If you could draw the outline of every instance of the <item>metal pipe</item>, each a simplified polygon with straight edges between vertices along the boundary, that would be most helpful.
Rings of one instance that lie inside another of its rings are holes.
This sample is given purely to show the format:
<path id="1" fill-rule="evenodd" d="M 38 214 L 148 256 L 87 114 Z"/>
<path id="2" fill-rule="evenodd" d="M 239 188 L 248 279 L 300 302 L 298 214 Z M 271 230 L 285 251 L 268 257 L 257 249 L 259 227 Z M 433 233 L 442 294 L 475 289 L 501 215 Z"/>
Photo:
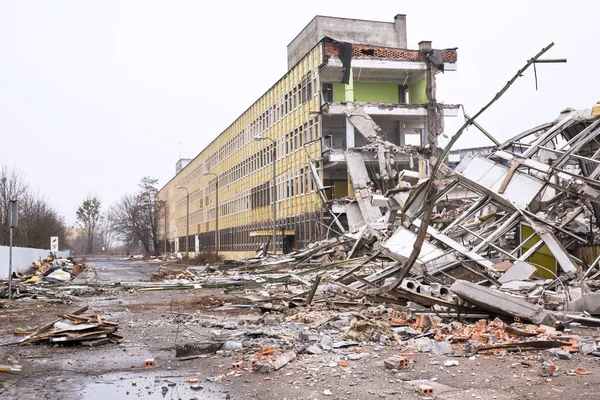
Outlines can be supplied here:
<path id="1" fill-rule="evenodd" d="M 500 144 L 496 139 L 479 124 L 475 121 L 473 120 L 472 122 L 475 127 L 477 128 L 489 139 L 497 146 L 501 145 Z M 463 112 L 466 119 L 469 120 L 471 119 L 468 114 L 467 114 Z"/>
<path id="2" fill-rule="evenodd" d="M 460 228 L 472 235 L 483 241 L 486 241 L 486 238 L 485 238 L 471 230 L 461 225 L 458 225 L 458 228 Z M 514 259 L 517 259 L 512 254 L 497 246 L 490 242 L 487 242 L 487 245 L 492 247 L 510 257 Z"/>

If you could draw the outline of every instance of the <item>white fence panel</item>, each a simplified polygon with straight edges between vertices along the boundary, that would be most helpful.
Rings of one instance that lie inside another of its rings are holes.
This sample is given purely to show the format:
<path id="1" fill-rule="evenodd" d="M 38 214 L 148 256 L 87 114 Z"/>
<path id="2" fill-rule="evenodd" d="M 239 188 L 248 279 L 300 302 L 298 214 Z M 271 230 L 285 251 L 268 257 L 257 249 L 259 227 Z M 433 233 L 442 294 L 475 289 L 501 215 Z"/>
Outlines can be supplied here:
<path id="1" fill-rule="evenodd" d="M 46 258 L 49 254 L 50 250 L 17 247 L 13 247 L 13 271 L 18 272 L 25 272 L 32 264 L 32 263 Z M 8 278 L 9 272 L 9 246 L 0 246 L 0 279 L 4 279 Z M 61 251 L 55 252 L 57 257 L 61 258 L 70 256 L 70 251 Z"/>

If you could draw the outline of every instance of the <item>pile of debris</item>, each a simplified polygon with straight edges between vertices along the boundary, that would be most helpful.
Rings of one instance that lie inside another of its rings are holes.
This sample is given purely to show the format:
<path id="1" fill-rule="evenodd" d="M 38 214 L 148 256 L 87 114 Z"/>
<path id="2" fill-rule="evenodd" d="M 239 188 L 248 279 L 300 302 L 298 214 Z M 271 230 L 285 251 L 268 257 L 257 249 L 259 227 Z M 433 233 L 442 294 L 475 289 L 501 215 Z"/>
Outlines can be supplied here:
<path id="1" fill-rule="evenodd" d="M 38 328 L 32 332 L 28 332 L 21 329 L 16 329 L 15 334 L 26 336 L 20 341 L 12 344 L 23 345 L 37 343 L 63 344 L 68 345 L 76 345 L 94 347 L 110 343 L 120 343 L 123 338 L 115 332 L 118 330 L 118 324 L 102 320 L 101 316 L 97 314 L 86 316 L 80 315 L 88 310 L 88 306 L 84 306 L 68 314 L 63 315 L 58 319 Z"/>
<path id="2" fill-rule="evenodd" d="M 13 299 L 34 298 L 49 301 L 65 302 L 75 300 L 74 296 L 79 296 L 92 294 L 96 292 L 94 288 L 87 286 L 72 285 L 74 279 L 90 269 L 85 263 L 76 261 L 72 258 L 56 258 L 50 253 L 46 259 L 33 263 L 31 268 L 25 273 L 13 273 Z M 0 286 L 0 298 L 8 298 L 8 280 Z"/>
<path id="3" fill-rule="evenodd" d="M 363 211 L 364 225 L 356 231 L 312 245 L 301 251 L 273 258 L 258 258 L 224 263 L 219 274 L 221 283 L 225 284 L 224 277 L 247 292 L 245 298 L 258 301 L 278 299 L 298 304 L 318 302 L 340 305 L 365 301 L 405 304 L 410 301 L 442 311 L 479 312 L 483 311 L 538 324 L 552 324 L 557 320 L 581 320 L 587 318 L 581 313 L 600 314 L 600 292 L 595 292 L 600 271 L 600 247 L 595 245 L 600 236 L 600 146 L 595 139 L 600 132 L 600 119 L 587 111 L 565 110 L 557 120 L 520 134 L 503 144 L 486 157 L 475 155 L 467 157 L 453 170 L 444 165 L 436 176 L 417 182 L 410 192 L 393 190 L 384 197 L 387 207 L 382 207 L 381 196 L 373 203 L 374 195 L 367 186 L 357 201 Z M 424 235 L 418 235 L 429 204 L 426 200 L 429 181 L 435 182 L 432 211 Z M 249 294 L 248 288 L 270 288 L 268 297 L 262 289 Z M 372 223 L 366 222 L 374 214 L 383 216 Z M 251 283 L 247 276 L 261 276 Z M 211 282 L 207 276 L 197 281 Z M 398 188 L 412 186 L 399 183 Z"/>
<path id="4" fill-rule="evenodd" d="M 330 326 L 340 339 L 357 345 L 366 341 L 397 343 L 408 349 L 427 349 L 438 354 L 468 355 L 483 352 L 502 354 L 506 352 L 555 348 L 559 351 L 598 355 L 596 342 L 583 337 L 600 337 L 600 293 L 597 279 L 600 274 L 600 145 L 596 140 L 600 132 L 600 119 L 588 110 L 578 111 L 567 109 L 555 120 L 522 133 L 500 145 L 487 156 L 471 155 L 462 160 L 454 170 L 443 164 L 429 165 L 430 177 L 416 180 L 411 173 L 400 173 L 397 187 L 382 195 L 373 191 L 373 181 L 363 185 L 355 201 L 363 222 L 340 221 L 341 216 L 333 214 L 344 234 L 311 245 L 299 251 L 279 256 L 260 255 L 251 259 L 224 262 L 219 268 L 190 268 L 161 284 L 177 288 L 222 287 L 264 312 L 303 316 L 307 325 L 294 333 L 296 338 L 311 338 L 319 344 L 309 347 L 314 353 L 332 346 L 321 342 L 326 334 L 311 331 L 316 326 Z M 279 358 L 263 354 L 250 360 L 260 371 L 277 369 Z M 285 347 L 277 352 L 283 363 L 291 361 L 302 349 Z M 347 157 L 349 174 L 364 172 L 359 157 Z M 323 320 L 306 316 L 325 309 L 331 313 Z M 270 337 L 289 337 L 289 333 L 269 332 Z M 368 176 L 363 174 L 359 180 L 364 183 Z"/>
<path id="5" fill-rule="evenodd" d="M 71 257 L 65 259 L 61 258 L 56 258 L 50 253 L 46 259 L 33 263 L 29 273 L 19 276 L 21 279 L 21 283 L 36 283 L 41 281 L 49 283 L 57 283 L 69 281 L 72 277 L 77 275 L 85 269 L 85 264 L 81 262 L 77 262 Z"/>
<path id="6" fill-rule="evenodd" d="M 504 358 L 513 352 L 519 360 L 530 360 L 529 365 L 540 362 L 540 373 L 545 375 L 549 365 L 557 367 L 551 360 L 567 360 L 578 354 L 600 357 L 596 340 L 577 335 L 574 329 L 503 321 L 485 314 L 467 315 L 465 319 L 443 318 L 427 310 L 413 311 L 409 307 L 380 305 L 346 309 L 324 309 L 320 307 L 287 309 L 280 312 L 268 311 L 259 318 L 252 314 L 221 318 L 212 313 L 208 315 L 179 314 L 171 321 L 198 335 L 197 341 L 176 345 L 177 361 L 206 357 L 209 353 L 229 359 L 227 376 L 241 376 L 246 373 L 269 373 L 295 363 L 305 372 L 307 363 L 317 370 L 319 365 L 335 368 L 351 367 L 362 360 L 381 359 L 381 368 L 397 370 L 415 370 L 418 352 L 453 358 L 444 362 L 444 367 L 453 367 L 467 359 L 474 360 L 478 357 L 492 355 Z M 536 355 L 526 356 L 526 351 L 545 351 Z M 394 349 L 398 354 L 389 357 L 389 349 Z M 225 374 L 214 379 L 225 379 Z M 472 323 L 465 321 L 479 319 Z"/>

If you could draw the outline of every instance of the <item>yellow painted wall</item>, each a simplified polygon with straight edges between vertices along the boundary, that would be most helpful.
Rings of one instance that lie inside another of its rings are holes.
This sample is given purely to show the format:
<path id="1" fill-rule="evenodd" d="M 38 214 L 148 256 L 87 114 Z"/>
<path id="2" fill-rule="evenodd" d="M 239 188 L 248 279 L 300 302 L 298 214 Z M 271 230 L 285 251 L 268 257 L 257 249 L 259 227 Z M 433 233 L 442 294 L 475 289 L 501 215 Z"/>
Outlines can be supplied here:
<path id="1" fill-rule="evenodd" d="M 186 191 L 177 189 L 177 185 L 188 187 L 190 195 L 190 235 L 215 230 L 215 194 L 209 185 L 214 180 L 214 176 L 203 176 L 206 171 L 215 173 L 222 177 L 225 172 L 234 167 L 260 150 L 271 144 L 268 140 L 258 142 L 251 139 L 257 134 L 277 141 L 278 158 L 276 164 L 276 170 L 278 178 L 278 192 L 277 217 L 282 218 L 320 210 L 321 204 L 315 190 L 287 199 L 281 200 L 281 180 L 305 167 L 309 157 L 314 158 L 320 157 L 320 141 L 314 142 L 306 147 L 308 156 L 302 148 L 283 156 L 281 149 L 285 149 L 285 135 L 313 120 L 313 139 L 320 135 L 321 131 L 318 114 L 320 103 L 318 92 L 320 85 L 318 67 L 322 62 L 322 44 L 315 48 L 253 104 L 224 131 L 220 134 L 179 173 L 160 190 L 159 198 L 167 202 L 167 239 L 184 236 L 186 229 Z M 252 188 L 262 183 L 270 181 L 272 176 L 272 163 L 267 162 L 263 167 L 228 184 L 220 183 L 219 194 L 219 204 L 225 204 L 237 199 Z M 272 215 L 271 206 L 267 205 L 255 209 L 237 212 L 229 215 L 219 214 L 219 230 L 271 219 Z M 289 101 L 290 106 L 286 114 L 279 105 L 285 102 L 286 93 L 293 95 L 293 91 L 310 72 L 312 76 L 312 95 L 305 103 Z M 276 110 L 269 118 L 269 125 L 262 130 L 251 131 L 252 124 L 272 106 L 282 110 L 278 119 Z M 209 165 L 208 160 L 228 147 L 232 148 L 231 141 L 240 136 L 241 146 L 219 158 L 215 165 Z M 158 231 L 162 237 L 164 230 L 162 220 Z"/>

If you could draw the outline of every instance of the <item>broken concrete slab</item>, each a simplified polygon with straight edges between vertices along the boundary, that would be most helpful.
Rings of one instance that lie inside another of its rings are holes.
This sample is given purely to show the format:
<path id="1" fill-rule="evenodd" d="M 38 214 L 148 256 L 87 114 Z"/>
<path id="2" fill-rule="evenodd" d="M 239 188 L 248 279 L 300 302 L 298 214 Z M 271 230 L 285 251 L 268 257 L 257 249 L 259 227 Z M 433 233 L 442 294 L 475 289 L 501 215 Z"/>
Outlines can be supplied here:
<path id="1" fill-rule="evenodd" d="M 210 354 L 220 350 L 225 342 L 200 342 L 196 343 L 188 343 L 181 345 L 175 345 L 176 354 L 176 358 L 188 357 L 206 354 Z"/>
<path id="2" fill-rule="evenodd" d="M 587 312 L 590 314 L 600 314 L 600 292 L 596 292 L 592 293 L 584 293 L 568 302 L 567 309 L 568 311 L 572 311 Z"/>
<path id="3" fill-rule="evenodd" d="M 359 105 L 355 105 L 355 106 L 348 109 L 345 113 L 348 120 L 358 131 L 362 135 L 368 140 L 373 140 L 380 136 L 381 129 L 374 121 L 369 114 L 365 111 L 363 107 Z"/>
<path id="4" fill-rule="evenodd" d="M 509 168 L 494 161 L 475 154 L 464 158 L 455 170 L 460 181 L 464 182 L 468 186 L 472 186 L 485 193 L 497 200 L 512 207 L 526 208 L 542 189 L 544 182 L 529 175 L 518 171 L 515 171 L 510 181 L 502 194 L 497 193 L 509 172 Z"/>
<path id="5" fill-rule="evenodd" d="M 291 351 L 281 355 L 277 359 L 272 362 L 264 363 L 258 363 L 258 362 L 254 365 L 254 369 L 261 373 L 270 373 L 268 372 L 279 370 L 290 362 L 296 359 L 297 355 L 295 351 Z"/>
<path id="6" fill-rule="evenodd" d="M 537 305 L 531 304 L 514 296 L 473 283 L 461 280 L 456 280 L 449 289 L 461 298 L 487 311 L 493 312 L 497 314 L 513 317 L 518 317 L 525 321 L 529 321 L 537 324 L 541 324 L 553 326 L 556 320 L 552 313 Z"/>
<path id="7" fill-rule="evenodd" d="M 376 223 L 382 216 L 380 208 L 372 205 L 371 201 L 373 194 L 371 189 L 372 185 L 369 175 L 364 162 L 362 152 L 345 151 L 344 154 L 346 161 L 348 172 L 351 178 L 354 189 L 355 196 L 365 221 L 368 224 Z"/>
<path id="8" fill-rule="evenodd" d="M 530 279 L 537 270 L 536 267 L 528 263 L 521 261 L 516 261 L 514 265 L 507 270 L 498 280 L 501 283 L 506 283 L 512 281 L 518 280 L 518 281 Z"/>

